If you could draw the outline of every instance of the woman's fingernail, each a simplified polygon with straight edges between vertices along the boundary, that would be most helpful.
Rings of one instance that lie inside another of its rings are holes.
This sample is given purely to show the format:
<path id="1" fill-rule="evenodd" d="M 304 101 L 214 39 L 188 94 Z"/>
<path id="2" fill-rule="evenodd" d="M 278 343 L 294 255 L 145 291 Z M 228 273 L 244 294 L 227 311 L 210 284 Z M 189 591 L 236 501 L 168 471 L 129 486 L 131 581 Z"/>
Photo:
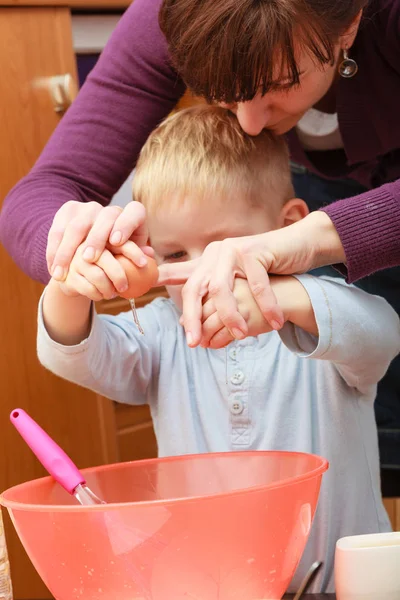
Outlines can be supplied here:
<path id="1" fill-rule="evenodd" d="M 193 342 L 193 337 L 191 333 L 190 332 L 186 332 L 186 340 L 188 345 L 190 346 Z"/>
<path id="2" fill-rule="evenodd" d="M 142 267 L 146 265 L 147 265 L 148 262 L 146 257 L 144 256 L 142 256 L 138 261 L 138 266 Z"/>
<path id="3" fill-rule="evenodd" d="M 62 281 L 64 278 L 64 269 L 60 266 L 56 266 L 53 270 L 52 274 L 53 278 L 59 281 Z"/>
<path id="4" fill-rule="evenodd" d="M 240 329 L 236 328 L 232 328 L 231 332 L 234 338 L 240 340 L 244 338 L 245 336 L 245 335 Z"/>
<path id="5" fill-rule="evenodd" d="M 92 247 L 87 247 L 84 251 L 83 256 L 84 260 L 92 261 L 95 257 L 95 249 Z"/>
<path id="6" fill-rule="evenodd" d="M 124 283 L 119 286 L 118 287 L 118 291 L 121 293 L 125 292 L 128 288 L 128 284 L 126 283 Z"/>
<path id="7" fill-rule="evenodd" d="M 117 231 L 113 233 L 110 238 L 110 243 L 114 245 L 119 245 L 122 239 L 122 233 L 119 231 Z"/>
<path id="8" fill-rule="evenodd" d="M 272 326 L 274 330 L 278 330 L 281 329 L 282 326 L 281 323 L 275 320 L 272 320 L 271 322 L 271 326 Z"/>

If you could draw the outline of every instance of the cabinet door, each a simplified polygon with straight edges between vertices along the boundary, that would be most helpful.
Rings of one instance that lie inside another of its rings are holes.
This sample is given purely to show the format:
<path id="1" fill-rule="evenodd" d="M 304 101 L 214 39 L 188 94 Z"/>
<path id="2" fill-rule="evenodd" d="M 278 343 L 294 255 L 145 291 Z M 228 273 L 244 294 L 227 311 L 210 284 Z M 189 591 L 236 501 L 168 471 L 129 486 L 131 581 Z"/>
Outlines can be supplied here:
<path id="1" fill-rule="evenodd" d="M 0 247 L 0 379 L 1 383 L 0 404 L 0 491 L 15 484 L 44 475 L 44 471 L 9 423 L 8 416 L 13 408 L 22 407 L 31 413 L 71 456 L 80 468 L 115 460 L 113 433 L 113 409 L 111 403 L 89 392 L 58 379 L 40 366 L 36 356 L 36 312 L 42 286 L 32 281 L 15 266 L 2 247 Z M 62 116 L 56 112 L 46 84 L 49 77 L 70 73 L 76 81 L 76 70 L 73 52 L 69 10 L 65 8 L 32 8 L 0 8 L 0 204 L 8 191 L 32 166 Z M 35 573 L 7 518 L 6 529 L 14 589 L 15 599 L 52 597 Z"/>

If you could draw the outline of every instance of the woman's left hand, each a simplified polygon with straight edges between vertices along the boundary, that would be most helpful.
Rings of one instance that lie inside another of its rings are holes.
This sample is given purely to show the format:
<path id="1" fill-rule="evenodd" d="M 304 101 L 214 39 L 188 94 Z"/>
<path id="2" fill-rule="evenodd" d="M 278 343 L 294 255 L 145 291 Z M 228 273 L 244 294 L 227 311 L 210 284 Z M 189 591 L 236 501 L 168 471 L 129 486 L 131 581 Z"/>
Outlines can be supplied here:
<path id="1" fill-rule="evenodd" d="M 268 269 L 274 258 L 266 249 L 265 234 L 246 237 L 227 239 L 223 241 L 210 243 L 206 248 L 201 258 L 191 262 L 161 265 L 159 283 L 173 285 L 186 281 L 182 291 L 183 303 L 183 319 L 188 345 L 194 347 L 200 343 L 202 336 L 202 323 L 203 297 L 208 294 L 214 301 L 215 308 L 221 321 L 235 339 L 242 339 L 248 335 L 248 325 L 238 310 L 236 299 L 232 293 L 235 277 L 241 277 L 247 279 L 251 292 L 262 313 L 272 328 L 279 329 L 283 324 L 283 314 L 277 303 L 269 284 Z"/>
<path id="2" fill-rule="evenodd" d="M 255 336 L 271 331 L 271 328 L 265 320 L 252 294 L 247 281 L 238 277 L 234 280 L 233 294 L 237 304 L 238 311 L 245 321 L 248 328 L 248 335 Z M 232 342 L 234 338 L 230 332 L 223 324 L 215 308 L 214 298 L 206 297 L 203 305 L 202 322 L 202 333 L 201 346 L 216 349 L 223 348 Z"/>
<path id="3" fill-rule="evenodd" d="M 245 320 L 240 314 L 232 291 L 236 276 L 247 279 L 252 294 L 262 314 L 272 329 L 280 329 L 284 322 L 283 313 L 277 302 L 269 281 L 268 273 L 287 275 L 306 272 L 320 266 L 345 262 L 345 253 L 340 239 L 332 222 L 327 214 L 321 211 L 315 211 L 300 221 L 281 229 L 246 237 L 231 238 L 209 244 L 200 258 L 194 261 L 161 265 L 159 269 L 159 285 L 175 285 L 185 283 L 182 293 L 183 301 L 183 321 L 189 346 L 194 347 L 200 343 L 202 336 L 202 312 L 203 298 L 208 294 L 213 298 L 216 310 L 221 321 L 235 339 L 242 339 L 248 335 L 248 328 Z"/>

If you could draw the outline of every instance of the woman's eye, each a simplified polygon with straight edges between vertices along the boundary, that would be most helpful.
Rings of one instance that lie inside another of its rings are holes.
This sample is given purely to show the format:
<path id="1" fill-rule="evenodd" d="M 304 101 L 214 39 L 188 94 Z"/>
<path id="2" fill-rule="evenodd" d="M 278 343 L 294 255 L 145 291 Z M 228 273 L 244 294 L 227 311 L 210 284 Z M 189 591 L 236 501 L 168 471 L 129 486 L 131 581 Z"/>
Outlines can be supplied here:
<path id="1" fill-rule="evenodd" d="M 301 86 L 301 82 L 300 80 L 305 73 L 305 71 L 301 71 L 303 72 L 299 72 L 299 81 L 296 83 L 292 81 L 292 79 L 287 78 L 283 78 L 275 83 L 275 84 L 271 86 L 271 91 L 288 91 L 292 89 L 296 89 L 300 87 Z"/>
<path id="2" fill-rule="evenodd" d="M 271 91 L 276 92 L 280 92 L 287 93 L 291 91 L 291 90 L 295 90 L 299 88 L 301 85 L 300 81 L 299 83 L 284 82 L 276 85 Z"/>
<path id="3" fill-rule="evenodd" d="M 164 258 L 164 262 L 171 261 L 176 261 L 181 259 L 185 257 L 186 256 L 186 252 L 184 251 L 178 251 L 180 252 L 173 253 L 165 256 Z"/>

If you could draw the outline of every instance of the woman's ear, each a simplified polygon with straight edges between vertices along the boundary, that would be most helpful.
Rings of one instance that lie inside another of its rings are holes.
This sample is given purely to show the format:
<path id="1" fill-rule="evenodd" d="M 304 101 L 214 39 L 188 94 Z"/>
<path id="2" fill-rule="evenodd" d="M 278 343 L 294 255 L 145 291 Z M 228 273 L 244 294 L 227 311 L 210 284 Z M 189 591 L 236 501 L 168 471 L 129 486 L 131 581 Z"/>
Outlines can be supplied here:
<path id="1" fill-rule="evenodd" d="M 341 49 L 349 49 L 353 44 L 356 36 L 358 32 L 359 27 L 363 12 L 364 11 L 360 10 L 356 17 L 355 17 L 350 25 L 341 37 L 340 42 Z"/>
<path id="2" fill-rule="evenodd" d="M 299 221 L 309 214 L 309 210 L 307 205 L 304 200 L 298 198 L 294 198 L 285 203 L 281 210 L 279 218 L 280 223 L 280 227 L 285 227 Z"/>

